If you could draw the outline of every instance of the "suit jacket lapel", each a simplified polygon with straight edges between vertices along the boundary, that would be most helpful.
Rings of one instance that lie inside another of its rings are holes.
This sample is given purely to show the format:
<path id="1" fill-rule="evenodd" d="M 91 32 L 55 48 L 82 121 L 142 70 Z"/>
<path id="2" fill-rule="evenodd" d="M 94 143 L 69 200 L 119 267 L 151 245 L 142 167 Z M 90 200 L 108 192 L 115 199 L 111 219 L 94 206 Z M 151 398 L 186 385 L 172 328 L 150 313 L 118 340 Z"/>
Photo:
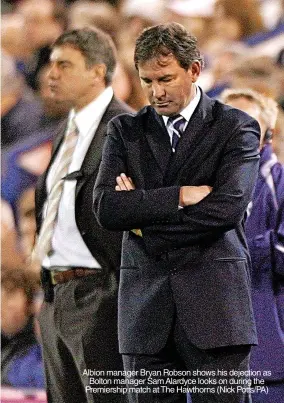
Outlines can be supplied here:
<path id="1" fill-rule="evenodd" d="M 62 142 L 66 131 L 67 125 L 68 120 L 65 120 L 59 128 L 58 133 L 55 137 L 53 145 L 51 158 L 47 169 L 48 170 L 52 164 L 54 160 L 60 146 Z"/>
<path id="2" fill-rule="evenodd" d="M 89 148 L 84 159 L 81 167 L 82 177 L 77 180 L 77 183 L 75 197 L 77 197 L 78 193 L 88 177 L 94 173 L 99 166 L 101 159 L 102 151 L 107 130 L 107 124 L 115 114 L 115 109 L 117 109 L 117 103 L 114 98 L 113 98 L 106 110 L 104 114 L 94 135 Z"/>
<path id="3" fill-rule="evenodd" d="M 146 131 L 146 137 L 154 157 L 163 174 L 164 174 L 170 159 L 171 155 L 171 148 L 169 136 L 166 128 L 163 121 L 162 117 L 157 114 L 152 108 L 149 108 L 149 118 L 147 122 Z"/>
<path id="4" fill-rule="evenodd" d="M 203 93 L 201 95 L 201 99 L 190 120 L 178 144 L 176 152 L 170 159 L 167 174 L 167 182 L 171 182 L 176 176 L 178 172 L 184 165 L 187 162 L 192 158 L 194 158 L 194 153 L 198 151 L 198 144 L 206 133 L 208 127 L 213 118 L 212 113 L 212 105 L 214 101 L 207 96 Z"/>

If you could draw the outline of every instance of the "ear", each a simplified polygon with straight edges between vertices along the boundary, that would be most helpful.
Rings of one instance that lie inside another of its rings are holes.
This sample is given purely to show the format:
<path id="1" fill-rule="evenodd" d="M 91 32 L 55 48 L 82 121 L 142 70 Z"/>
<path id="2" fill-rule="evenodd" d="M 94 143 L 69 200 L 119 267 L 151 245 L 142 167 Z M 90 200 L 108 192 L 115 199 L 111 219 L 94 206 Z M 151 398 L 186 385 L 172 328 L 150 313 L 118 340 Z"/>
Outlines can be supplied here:
<path id="1" fill-rule="evenodd" d="M 95 82 L 100 81 L 105 81 L 106 71 L 106 65 L 104 64 L 97 64 L 92 67 L 93 77 L 93 78 Z"/>
<path id="2" fill-rule="evenodd" d="M 191 66 L 190 65 L 189 71 L 191 74 L 192 78 L 192 82 L 195 83 L 197 80 L 200 74 L 201 70 L 201 65 L 199 61 L 194 61 Z"/>

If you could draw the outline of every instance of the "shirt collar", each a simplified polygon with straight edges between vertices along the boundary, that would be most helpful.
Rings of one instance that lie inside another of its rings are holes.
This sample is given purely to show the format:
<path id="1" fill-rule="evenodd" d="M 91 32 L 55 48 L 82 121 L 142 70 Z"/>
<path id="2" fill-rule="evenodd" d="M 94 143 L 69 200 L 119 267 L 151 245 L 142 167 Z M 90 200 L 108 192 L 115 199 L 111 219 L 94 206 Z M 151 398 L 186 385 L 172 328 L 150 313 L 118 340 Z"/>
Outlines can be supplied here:
<path id="1" fill-rule="evenodd" d="M 198 104 L 200 100 L 201 96 L 201 92 L 199 87 L 197 86 L 195 86 L 196 90 L 195 96 L 194 97 L 190 102 L 179 114 L 184 117 L 187 122 L 188 123 Z M 167 123 L 169 118 L 168 116 L 162 116 L 165 124 L 167 127 Z"/>
<path id="2" fill-rule="evenodd" d="M 113 91 L 112 87 L 107 87 L 101 94 L 86 106 L 77 113 L 76 114 L 74 109 L 72 109 L 69 114 L 68 122 L 68 126 L 74 117 L 75 118 L 75 122 L 79 131 L 80 135 L 86 136 L 92 127 L 94 122 L 94 117 L 96 121 L 100 121 L 103 115 L 113 96 Z"/>

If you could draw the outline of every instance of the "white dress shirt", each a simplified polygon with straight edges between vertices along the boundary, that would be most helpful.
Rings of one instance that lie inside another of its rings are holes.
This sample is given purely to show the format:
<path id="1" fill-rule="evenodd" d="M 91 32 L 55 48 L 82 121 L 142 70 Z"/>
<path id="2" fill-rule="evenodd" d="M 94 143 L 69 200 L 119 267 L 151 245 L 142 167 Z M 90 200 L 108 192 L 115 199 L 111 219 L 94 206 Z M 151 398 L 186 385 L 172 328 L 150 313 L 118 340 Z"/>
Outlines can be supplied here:
<path id="1" fill-rule="evenodd" d="M 50 256 L 46 256 L 43 261 L 43 267 L 58 266 L 74 266 L 94 268 L 100 268 L 100 265 L 92 255 L 85 244 L 77 227 L 75 219 L 75 196 L 76 180 L 64 181 L 63 191 L 59 206 L 58 214 L 58 218 L 56 223 L 52 240 L 52 246 L 54 253 Z M 79 133 L 78 139 L 71 163 L 68 170 L 68 173 L 80 170 L 83 161 L 103 115 L 113 96 L 113 89 L 109 87 L 97 98 L 76 114 L 74 110 L 69 111 L 68 126 L 74 116 Z M 59 162 L 62 151 L 61 147 L 47 176 L 47 191 L 49 192 L 53 177 Z"/>
<path id="2" fill-rule="evenodd" d="M 190 119 L 194 112 L 200 100 L 201 96 L 201 92 L 198 86 L 195 86 L 196 90 L 195 96 L 194 97 L 190 102 L 179 114 L 180 115 L 184 117 L 186 121 L 183 131 L 185 130 L 188 124 Z M 167 124 L 169 117 L 167 116 L 162 116 L 170 137 L 170 141 L 172 144 L 172 137 L 173 133 L 172 128 L 169 124 L 168 128 Z"/>

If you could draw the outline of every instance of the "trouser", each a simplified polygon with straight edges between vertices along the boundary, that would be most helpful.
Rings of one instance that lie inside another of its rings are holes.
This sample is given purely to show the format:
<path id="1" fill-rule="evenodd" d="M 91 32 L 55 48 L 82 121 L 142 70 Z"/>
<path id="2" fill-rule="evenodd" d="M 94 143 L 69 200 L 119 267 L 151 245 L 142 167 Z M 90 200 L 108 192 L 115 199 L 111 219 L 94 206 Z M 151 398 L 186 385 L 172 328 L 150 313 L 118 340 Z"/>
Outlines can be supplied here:
<path id="1" fill-rule="evenodd" d="M 124 369 L 134 375 L 132 381 L 128 382 L 129 386 L 128 398 L 130 403 L 156 403 L 160 402 L 167 403 L 186 403 L 187 399 L 193 403 L 243 403 L 251 402 L 249 391 L 249 378 L 248 374 L 250 346 L 233 346 L 202 350 L 190 343 L 181 325 L 176 323 L 165 347 L 159 353 L 152 355 L 137 355 L 123 354 Z M 141 392 L 131 386 L 134 382 L 134 377 L 141 388 Z M 245 376 L 239 376 L 241 371 L 247 371 Z"/>
<path id="2" fill-rule="evenodd" d="M 55 285 L 53 302 L 43 302 L 39 318 L 41 333 L 46 380 L 47 397 L 49 403 L 91 403 L 98 402 L 107 403 L 123 401 L 121 394 L 105 393 L 98 392 L 102 382 L 108 382 L 112 375 L 106 376 L 106 371 L 122 370 L 122 359 L 118 352 L 117 329 L 117 289 L 115 277 L 111 274 L 104 276 L 90 276 L 82 278 L 73 279 L 65 283 Z M 93 383 L 101 378 L 101 383 Z M 99 378 L 96 374 L 100 374 Z"/>

